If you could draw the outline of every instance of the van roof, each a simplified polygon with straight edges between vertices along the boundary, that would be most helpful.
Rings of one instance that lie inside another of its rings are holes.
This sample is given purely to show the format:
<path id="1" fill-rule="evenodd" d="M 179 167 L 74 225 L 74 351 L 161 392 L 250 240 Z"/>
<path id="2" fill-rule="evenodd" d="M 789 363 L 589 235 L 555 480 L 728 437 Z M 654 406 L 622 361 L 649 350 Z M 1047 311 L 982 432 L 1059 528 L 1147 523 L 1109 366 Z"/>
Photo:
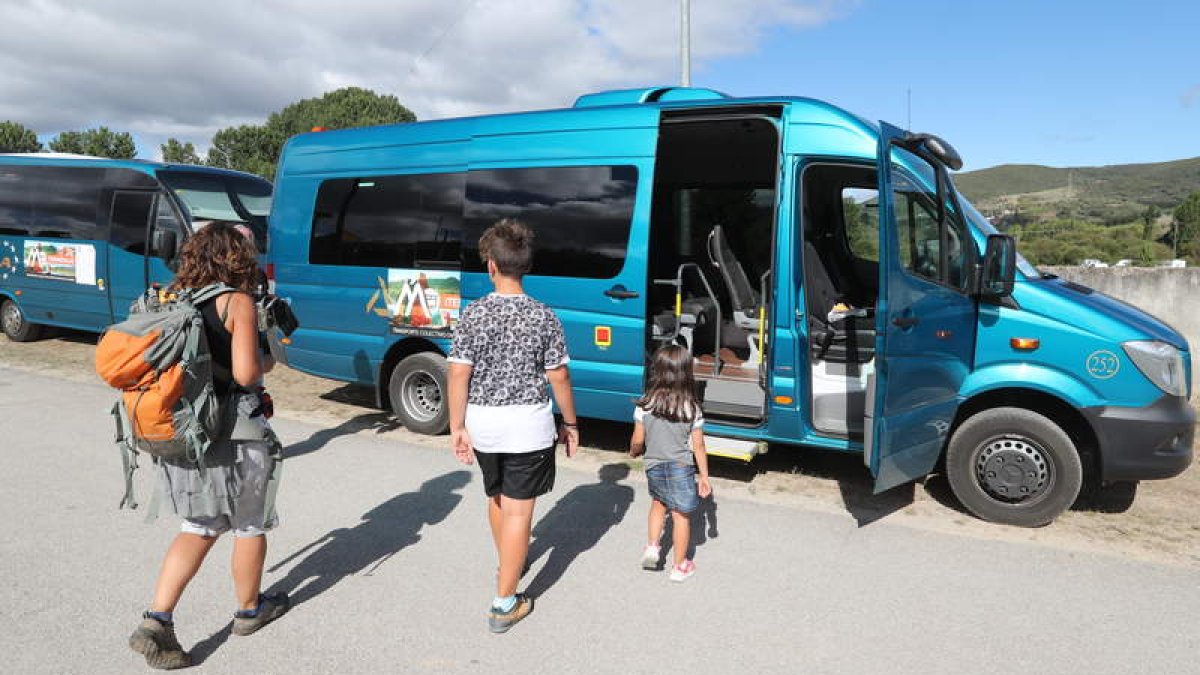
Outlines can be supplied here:
<path id="1" fill-rule="evenodd" d="M 614 128 L 629 125 L 629 116 L 620 113 L 635 110 L 678 111 L 744 107 L 787 106 L 789 123 L 848 128 L 860 135 L 877 138 L 880 125 L 827 102 L 812 98 L 788 96 L 756 97 L 733 97 L 711 89 L 676 87 L 648 87 L 597 92 L 580 96 L 570 108 L 550 109 L 423 121 L 379 126 L 320 131 L 300 134 L 288 140 L 283 154 L 319 154 L 327 152 L 402 144 L 428 144 L 464 141 L 472 137 L 512 133 Z"/>
<path id="2" fill-rule="evenodd" d="M 151 174 L 160 169 L 200 173 L 211 173 L 234 176 L 262 178 L 253 174 L 228 169 L 196 165 L 167 163 L 136 159 L 116 159 L 69 153 L 0 153 L 0 165 L 65 166 L 108 168 L 125 168 Z"/>

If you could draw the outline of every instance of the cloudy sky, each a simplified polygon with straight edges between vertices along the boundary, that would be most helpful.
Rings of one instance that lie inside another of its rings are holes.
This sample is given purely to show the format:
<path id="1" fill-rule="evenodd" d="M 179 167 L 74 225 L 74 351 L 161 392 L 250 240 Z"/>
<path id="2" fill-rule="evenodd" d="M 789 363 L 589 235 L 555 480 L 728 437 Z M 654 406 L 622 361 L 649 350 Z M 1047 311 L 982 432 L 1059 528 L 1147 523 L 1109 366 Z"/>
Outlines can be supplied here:
<path id="1" fill-rule="evenodd" d="M 69 2 L 58 0 L 0 0 L 0 117 L 29 125 L 45 140 L 59 131 L 101 125 L 134 132 L 142 157 L 156 158 L 158 144 L 170 135 L 206 147 L 214 130 L 234 124 L 255 123 L 289 103 L 349 84 L 395 95 L 422 119 L 569 105 L 578 94 L 609 88 L 678 82 L 678 0 L 246 0 Z M 1134 3 L 1099 0 L 963 2 L 943 0 L 692 0 L 693 83 L 739 95 L 786 94 L 818 96 L 870 117 L 906 123 L 911 91 L 913 127 L 941 133 L 960 147 L 971 169 L 1004 162 L 1091 164 L 1162 160 L 1200 155 L 1200 42 L 1194 34 L 1200 11 L 1190 0 L 1156 2 L 1164 12 L 1144 12 Z"/>

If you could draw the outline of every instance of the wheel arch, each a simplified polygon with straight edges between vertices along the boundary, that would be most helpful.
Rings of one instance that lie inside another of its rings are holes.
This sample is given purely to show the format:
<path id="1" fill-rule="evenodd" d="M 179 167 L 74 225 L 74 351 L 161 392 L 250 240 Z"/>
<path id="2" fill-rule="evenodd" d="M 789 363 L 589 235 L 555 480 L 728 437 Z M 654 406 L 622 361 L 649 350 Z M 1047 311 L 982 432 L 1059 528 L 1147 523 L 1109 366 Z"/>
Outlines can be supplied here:
<path id="1" fill-rule="evenodd" d="M 1084 482 L 1102 475 L 1101 456 L 1099 442 L 1094 429 L 1077 407 L 1058 397 L 1037 389 L 1016 387 L 1003 387 L 974 394 L 961 404 L 950 432 L 950 437 L 963 422 L 979 412 L 1000 407 L 1009 407 L 1025 409 L 1045 416 L 1065 431 L 1074 443 L 1084 467 Z"/>
<path id="2" fill-rule="evenodd" d="M 389 348 L 381 364 L 375 384 L 376 407 L 386 410 L 391 408 L 391 403 L 388 384 L 393 370 L 403 359 L 413 354 L 425 352 L 432 352 L 445 357 L 445 353 L 433 342 L 427 339 L 419 337 L 408 337 L 398 341 Z"/>

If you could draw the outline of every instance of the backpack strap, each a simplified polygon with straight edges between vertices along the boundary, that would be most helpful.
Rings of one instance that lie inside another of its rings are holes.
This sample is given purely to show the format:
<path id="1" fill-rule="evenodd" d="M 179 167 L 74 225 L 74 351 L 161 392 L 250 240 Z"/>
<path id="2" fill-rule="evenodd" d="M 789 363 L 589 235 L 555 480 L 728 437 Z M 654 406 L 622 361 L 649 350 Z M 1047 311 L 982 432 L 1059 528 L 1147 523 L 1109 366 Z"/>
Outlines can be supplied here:
<path id="1" fill-rule="evenodd" d="M 277 518 L 275 508 L 277 494 L 281 477 L 284 446 L 273 429 L 267 427 L 265 432 L 266 440 L 269 444 L 271 449 L 270 455 L 273 460 L 272 472 L 268 482 L 263 512 L 264 516 L 264 527 L 274 522 Z"/>
<path id="2" fill-rule="evenodd" d="M 216 283 L 204 287 L 194 291 L 190 295 L 190 299 L 193 305 L 200 305 L 219 296 L 227 293 L 236 292 L 234 288 L 222 283 Z"/>
<path id="3" fill-rule="evenodd" d="M 133 446 L 132 430 L 125 410 L 121 401 L 117 401 L 111 409 L 116 425 L 116 437 L 115 441 L 121 454 L 125 487 L 125 491 L 119 504 L 118 509 L 128 506 L 131 510 L 138 508 L 134 493 L 133 476 L 138 466 L 136 455 L 136 451 Z"/>

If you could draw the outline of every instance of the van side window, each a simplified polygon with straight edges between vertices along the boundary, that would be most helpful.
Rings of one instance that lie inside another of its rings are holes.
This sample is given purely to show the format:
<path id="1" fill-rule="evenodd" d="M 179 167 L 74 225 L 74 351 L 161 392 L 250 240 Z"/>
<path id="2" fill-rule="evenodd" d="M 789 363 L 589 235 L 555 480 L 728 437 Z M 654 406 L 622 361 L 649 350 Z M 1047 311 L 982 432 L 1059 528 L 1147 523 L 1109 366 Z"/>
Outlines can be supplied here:
<path id="1" fill-rule="evenodd" d="M 843 227 L 846 234 L 848 248 L 855 257 L 866 261 L 877 262 L 879 249 L 878 198 L 878 190 L 870 188 L 848 188 L 841 189 Z"/>
<path id="2" fill-rule="evenodd" d="M 501 169 L 470 171 L 467 182 L 463 247 L 463 270 L 468 271 L 485 271 L 477 250 L 478 238 L 486 228 L 503 218 L 516 217 L 526 223 L 535 233 L 533 275 L 587 278 L 613 278 L 623 269 L 628 244 L 637 186 L 637 169 L 633 166 L 578 166 Z"/>
<path id="3" fill-rule="evenodd" d="M 100 190 L 104 169 L 77 167 L 8 166 L 0 174 L 0 227 L 12 233 L 45 238 L 79 239 L 84 240 L 102 238 L 102 231 L 98 224 Z"/>
<path id="4" fill-rule="evenodd" d="M 458 269 L 460 262 L 464 177 L 461 173 L 377 176 L 326 180 L 319 188 L 313 220 L 309 257 L 310 263 L 399 268 Z"/>
<path id="5" fill-rule="evenodd" d="M 0 234 L 23 236 L 29 236 L 29 228 L 32 223 L 32 207 L 29 194 L 23 187 L 23 182 L 19 167 L 0 167 Z"/>
<path id="6" fill-rule="evenodd" d="M 149 220 L 155 197 L 154 192 L 125 192 L 119 191 L 113 193 L 110 227 L 110 240 L 113 245 L 135 254 L 141 255 L 145 253 Z"/>

